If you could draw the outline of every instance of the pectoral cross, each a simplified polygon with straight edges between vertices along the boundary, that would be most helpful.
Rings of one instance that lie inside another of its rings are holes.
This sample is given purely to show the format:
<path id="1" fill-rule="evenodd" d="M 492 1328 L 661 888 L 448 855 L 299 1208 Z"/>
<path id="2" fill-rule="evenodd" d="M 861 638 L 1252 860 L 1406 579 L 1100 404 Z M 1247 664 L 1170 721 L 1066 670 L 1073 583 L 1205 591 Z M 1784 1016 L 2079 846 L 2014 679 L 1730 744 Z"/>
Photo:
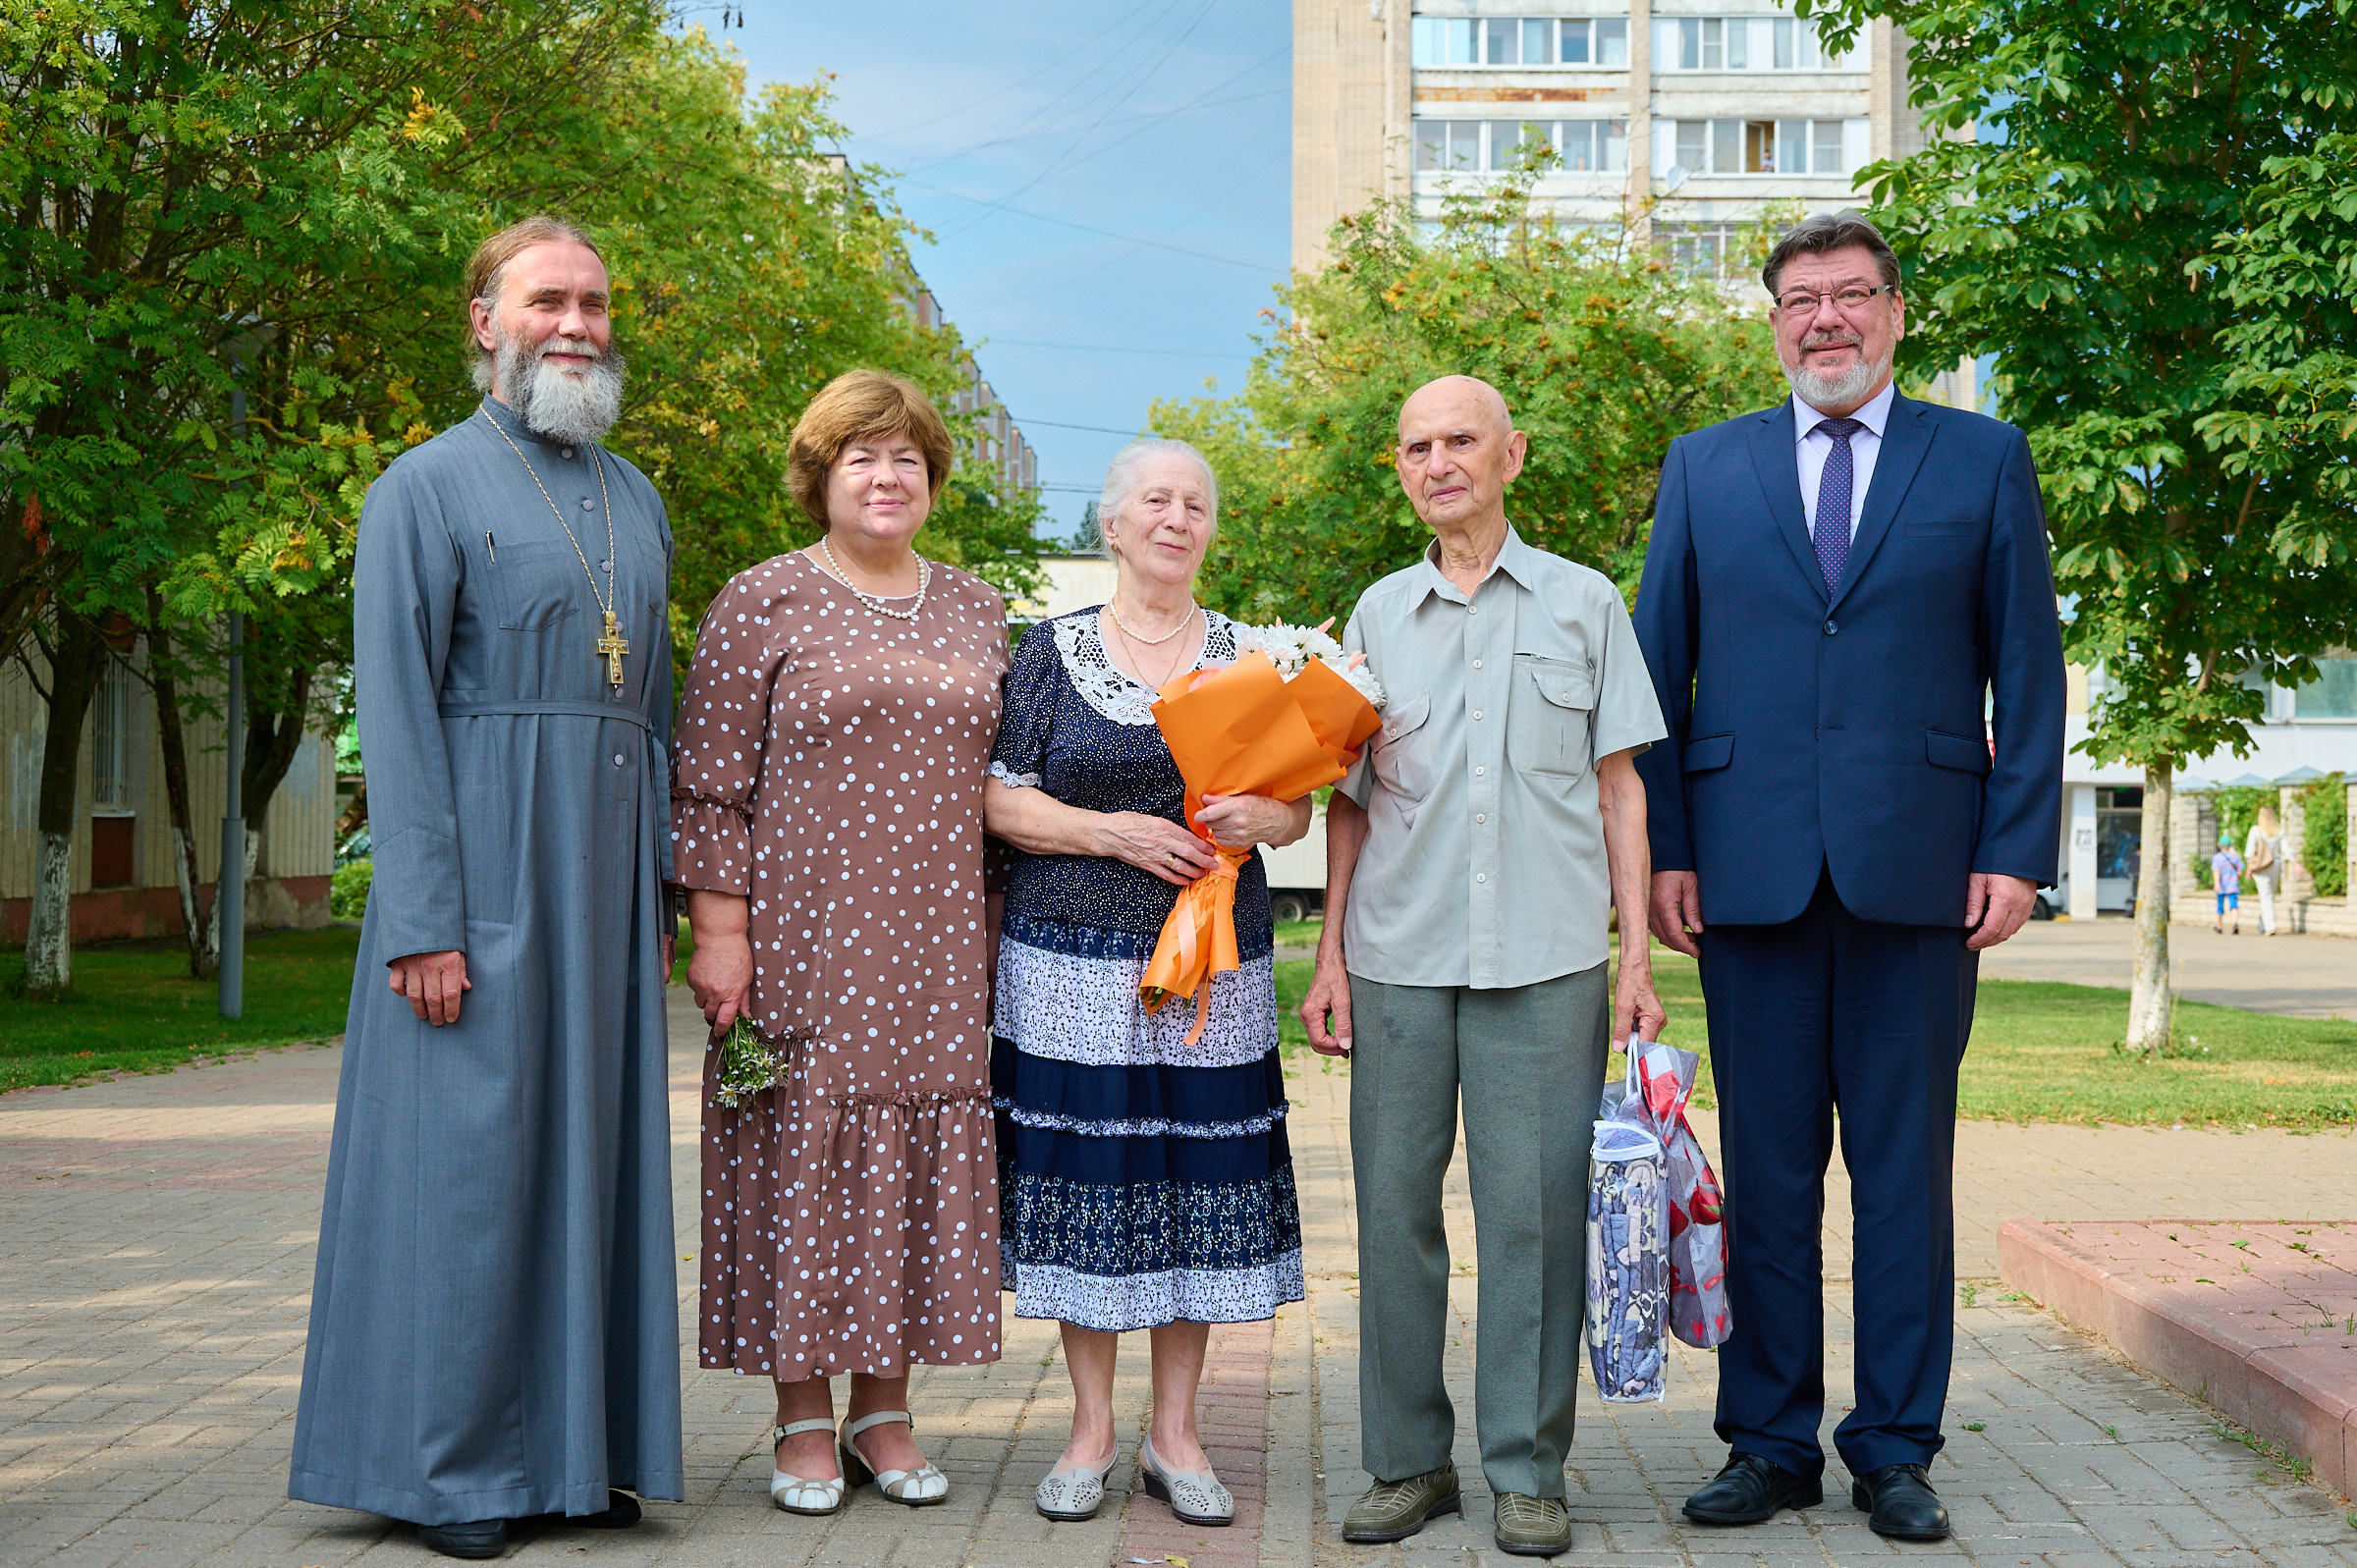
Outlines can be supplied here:
<path id="1" fill-rule="evenodd" d="M 615 613 L 607 610 L 604 614 L 605 631 L 595 645 L 595 651 L 607 660 L 609 681 L 616 689 L 624 685 L 622 659 L 630 649 L 619 631 Z"/>

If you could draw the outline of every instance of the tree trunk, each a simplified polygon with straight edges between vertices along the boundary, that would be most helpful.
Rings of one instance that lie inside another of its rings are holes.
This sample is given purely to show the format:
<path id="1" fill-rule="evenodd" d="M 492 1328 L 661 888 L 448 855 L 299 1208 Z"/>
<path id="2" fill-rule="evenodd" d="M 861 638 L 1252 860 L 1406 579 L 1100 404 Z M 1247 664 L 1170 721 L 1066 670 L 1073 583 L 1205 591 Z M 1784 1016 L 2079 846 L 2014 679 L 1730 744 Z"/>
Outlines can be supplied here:
<path id="1" fill-rule="evenodd" d="M 2126 1049 L 2147 1055 L 2160 1055 L 2171 1042 L 2173 1002 L 2168 946 L 2170 889 L 2167 843 L 2173 783 L 2171 763 L 2148 763 L 2142 804 L 2130 1007 Z"/>
<path id="2" fill-rule="evenodd" d="M 149 679 L 154 696 L 172 834 L 172 855 L 192 977 L 202 980 L 216 975 L 219 949 L 208 940 L 208 927 L 199 907 L 199 879 L 185 733 L 178 702 L 170 633 L 164 627 L 159 597 L 149 589 Z"/>
<path id="3" fill-rule="evenodd" d="M 75 616 L 61 614 L 51 664 L 46 727 L 38 801 L 36 866 L 25 963 L 25 986 L 27 996 L 56 996 L 72 982 L 71 896 L 73 843 L 79 803 L 80 752 L 84 723 L 107 651 L 96 627 Z"/>

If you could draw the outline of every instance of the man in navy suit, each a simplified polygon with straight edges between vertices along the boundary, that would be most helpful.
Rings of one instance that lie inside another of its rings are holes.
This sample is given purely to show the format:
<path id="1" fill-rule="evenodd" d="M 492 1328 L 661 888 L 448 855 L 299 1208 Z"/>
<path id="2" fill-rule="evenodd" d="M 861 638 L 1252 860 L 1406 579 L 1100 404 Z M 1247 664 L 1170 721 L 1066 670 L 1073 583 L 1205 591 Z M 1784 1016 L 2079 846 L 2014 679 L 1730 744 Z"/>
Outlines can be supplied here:
<path id="1" fill-rule="evenodd" d="M 1855 1404 L 1834 1438 L 1875 1531 L 1903 1540 L 1945 1539 L 1948 1517 L 1925 1472 L 1938 1451 L 1951 1357 L 1953 1281 L 1951 1169 L 1958 1066 L 1969 1033 L 1980 951 L 2011 937 L 2056 873 L 2065 681 L 2038 481 L 2022 432 L 1981 415 L 1897 396 L 1891 365 L 1905 324 L 1896 258 L 1872 225 L 1849 212 L 1809 218 L 1779 243 L 1763 269 L 1790 402 L 1679 438 L 1666 458 L 1635 623 L 1671 734 L 1637 761 L 1651 806 L 1653 933 L 1700 961 L 1724 1143 L 1732 1335 L 1723 1349 L 1716 1429 L 1731 1449 L 1727 1465 L 1684 1505 L 1697 1523 L 1739 1526 L 1822 1501 L 1823 1333 L 1821 1214 L 1836 1111 L 1854 1209 Z"/>

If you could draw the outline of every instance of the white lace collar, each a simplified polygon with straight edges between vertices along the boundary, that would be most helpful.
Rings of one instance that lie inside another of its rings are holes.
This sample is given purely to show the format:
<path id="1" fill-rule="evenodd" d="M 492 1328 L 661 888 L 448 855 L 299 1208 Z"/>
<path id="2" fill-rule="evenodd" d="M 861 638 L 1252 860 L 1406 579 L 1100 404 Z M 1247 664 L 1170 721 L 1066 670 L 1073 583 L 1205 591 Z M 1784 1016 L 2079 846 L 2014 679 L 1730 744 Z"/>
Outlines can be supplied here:
<path id="1" fill-rule="evenodd" d="M 1157 692 L 1116 667 L 1103 641 L 1099 606 L 1058 619 L 1053 623 L 1059 654 L 1073 686 L 1088 705 L 1111 722 L 1133 728 L 1154 724 L 1151 710 Z M 1249 629 L 1209 609 L 1203 612 L 1206 624 L 1202 648 L 1192 669 L 1219 668 L 1233 662 L 1240 649 L 1249 646 Z"/>

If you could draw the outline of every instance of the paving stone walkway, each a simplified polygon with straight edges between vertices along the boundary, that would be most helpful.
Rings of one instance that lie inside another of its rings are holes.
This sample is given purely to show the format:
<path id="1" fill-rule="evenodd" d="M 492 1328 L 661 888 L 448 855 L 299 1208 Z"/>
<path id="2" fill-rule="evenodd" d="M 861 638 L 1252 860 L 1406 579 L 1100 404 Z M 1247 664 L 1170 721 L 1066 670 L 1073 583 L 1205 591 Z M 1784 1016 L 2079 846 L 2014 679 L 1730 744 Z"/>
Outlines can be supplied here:
<path id="1" fill-rule="evenodd" d="M 434 1561 L 404 1527 L 286 1500 L 285 1480 L 338 1052 L 291 1051 L 164 1076 L 0 1097 L 0 1565 L 286 1565 Z M 1346 1073 L 1296 1062 L 1291 1122 L 1307 1227 L 1310 1299 L 1264 1326 L 1217 1330 L 1205 1404 L 1207 1443 L 1240 1504 L 1236 1529 L 1188 1531 L 1130 1489 L 1132 1437 L 1098 1521 L 1051 1527 L 1031 1511 L 1031 1487 L 1062 1447 L 1069 1400 L 1052 1325 L 1009 1320 L 1003 1360 L 987 1369 L 918 1374 L 911 1394 L 919 1433 L 954 1484 L 947 1506 L 904 1511 L 864 1492 L 835 1521 L 793 1520 L 766 1505 L 768 1386 L 699 1370 L 684 1345 L 688 1502 L 653 1505 L 640 1528 L 612 1535 L 556 1528 L 521 1544 L 513 1561 L 680 1565 L 904 1564 L 1096 1568 L 1186 1558 L 1191 1567 L 1497 1563 L 1470 1432 L 1473 1274 L 1463 1268 L 1450 1373 L 1459 1404 L 1469 1513 L 1390 1549 L 1343 1547 L 1335 1527 L 1356 1492 L 1355 1257 L 1345 1126 Z M 2357 1536 L 2338 1503 L 2215 1431 L 2208 1412 L 1984 1282 L 1960 1304 L 1950 1446 L 1935 1473 L 1961 1532 L 1947 1546 L 1900 1548 L 1874 1538 L 1842 1498 L 1751 1532 L 1702 1533 L 1681 1523 L 1677 1504 L 1722 1457 L 1710 1428 L 1713 1359 L 1680 1351 L 1665 1405 L 1606 1408 L 1587 1395 L 1570 1482 L 1577 1535 L 1567 1562 L 1682 1565 L 1877 1563 L 1907 1553 L 2038 1568 L 2200 1564 L 2357 1565 Z M 2357 1143 L 2346 1137 L 1966 1125 L 1959 1134 L 1960 1271 L 1993 1280 L 1995 1228 L 2004 1218 L 2173 1214 L 2274 1220 L 2357 1215 Z M 697 1023 L 675 997 L 675 1150 L 682 1237 L 693 1238 Z M 1850 1331 L 1838 1283 L 1829 1289 L 1829 1376 L 1835 1420 L 1847 1394 Z M 1124 1432 L 1139 1431 L 1146 1409 L 1144 1336 L 1135 1336 L 1116 1388 Z M 1469 1264 L 1471 1228 L 1459 1165 L 1451 1223 Z M 1829 1234 L 1829 1271 L 1847 1271 L 1839 1224 Z M 1836 1168 L 1828 1215 L 1846 1213 Z"/>

